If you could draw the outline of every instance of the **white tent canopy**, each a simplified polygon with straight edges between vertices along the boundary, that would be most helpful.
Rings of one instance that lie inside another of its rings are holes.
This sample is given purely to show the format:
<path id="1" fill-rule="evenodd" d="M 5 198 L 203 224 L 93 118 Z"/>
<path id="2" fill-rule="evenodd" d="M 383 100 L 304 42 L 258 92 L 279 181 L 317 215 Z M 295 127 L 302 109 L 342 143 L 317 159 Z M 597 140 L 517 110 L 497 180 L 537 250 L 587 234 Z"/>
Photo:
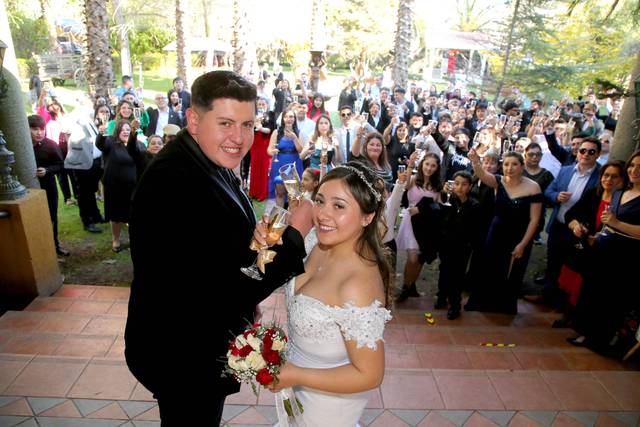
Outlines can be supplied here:
<path id="1" fill-rule="evenodd" d="M 228 43 L 222 42 L 218 40 L 213 38 L 199 37 L 191 37 L 186 40 L 186 46 L 191 52 L 212 51 L 217 51 L 226 53 L 231 51 L 231 47 Z M 176 51 L 176 41 L 174 41 L 163 47 L 163 51 Z"/>

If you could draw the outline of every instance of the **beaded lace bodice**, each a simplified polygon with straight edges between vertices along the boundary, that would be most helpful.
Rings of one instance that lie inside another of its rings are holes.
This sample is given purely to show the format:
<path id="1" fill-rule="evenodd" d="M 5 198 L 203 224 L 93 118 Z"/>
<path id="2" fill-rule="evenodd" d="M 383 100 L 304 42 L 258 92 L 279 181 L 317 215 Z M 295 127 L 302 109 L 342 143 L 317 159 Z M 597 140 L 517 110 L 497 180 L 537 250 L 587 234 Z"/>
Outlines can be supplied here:
<path id="1" fill-rule="evenodd" d="M 342 306 L 328 306 L 321 301 L 303 294 L 294 294 L 295 284 L 295 278 L 286 285 L 289 335 L 291 339 L 291 359 L 301 365 L 320 367 L 339 366 L 349 362 L 344 340 L 355 340 L 358 348 L 367 347 L 374 350 L 377 348 L 377 341 L 383 339 L 384 324 L 392 318 L 390 312 L 377 300 L 367 307 L 358 307 L 350 303 L 346 303 Z"/>

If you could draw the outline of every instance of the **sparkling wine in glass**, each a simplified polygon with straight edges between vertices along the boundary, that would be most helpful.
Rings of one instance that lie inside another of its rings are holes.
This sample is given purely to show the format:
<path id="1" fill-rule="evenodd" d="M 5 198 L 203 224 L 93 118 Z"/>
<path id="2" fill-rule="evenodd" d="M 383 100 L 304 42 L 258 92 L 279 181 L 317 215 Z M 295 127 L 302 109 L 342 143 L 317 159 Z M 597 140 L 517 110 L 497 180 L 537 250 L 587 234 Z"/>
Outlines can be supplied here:
<path id="1" fill-rule="evenodd" d="M 267 236 L 266 238 L 267 246 L 261 246 L 253 237 L 250 244 L 250 249 L 259 252 L 252 265 L 248 267 L 241 267 L 241 272 L 255 280 L 262 280 L 262 275 L 258 263 L 258 259 L 261 255 L 261 251 L 265 250 L 269 247 L 274 245 L 281 237 L 288 225 L 290 214 L 288 211 L 278 206 L 273 206 L 267 223 Z"/>
<path id="2" fill-rule="evenodd" d="M 289 200 L 300 200 L 304 197 L 304 193 L 301 186 L 301 181 L 295 163 L 291 163 L 282 166 L 279 170 L 279 173 L 282 179 L 289 198 Z"/>
<path id="3" fill-rule="evenodd" d="M 454 180 L 447 180 L 447 189 L 448 187 L 446 202 L 442 204 L 446 206 L 451 206 L 450 200 L 451 192 L 453 191 L 453 187 L 455 182 Z"/>

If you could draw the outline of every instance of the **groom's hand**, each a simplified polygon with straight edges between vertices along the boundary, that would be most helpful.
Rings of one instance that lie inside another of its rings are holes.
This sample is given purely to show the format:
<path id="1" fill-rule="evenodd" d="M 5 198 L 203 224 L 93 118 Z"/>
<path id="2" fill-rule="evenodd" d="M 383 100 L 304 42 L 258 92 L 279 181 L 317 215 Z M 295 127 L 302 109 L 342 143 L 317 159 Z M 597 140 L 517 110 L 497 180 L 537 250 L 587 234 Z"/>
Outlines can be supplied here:
<path id="1" fill-rule="evenodd" d="M 301 233 L 304 238 L 313 226 L 313 204 L 310 200 L 304 199 L 297 203 L 293 201 L 290 203 L 289 210 L 291 213 L 290 226 L 294 228 Z"/>

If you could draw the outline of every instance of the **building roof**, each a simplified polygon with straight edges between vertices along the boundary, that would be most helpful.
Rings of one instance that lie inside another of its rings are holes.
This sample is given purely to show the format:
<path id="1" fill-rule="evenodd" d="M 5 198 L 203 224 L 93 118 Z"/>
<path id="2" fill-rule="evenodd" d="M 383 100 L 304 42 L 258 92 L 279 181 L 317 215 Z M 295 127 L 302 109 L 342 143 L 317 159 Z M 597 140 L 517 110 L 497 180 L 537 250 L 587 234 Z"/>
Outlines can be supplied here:
<path id="1" fill-rule="evenodd" d="M 199 37 L 189 37 L 186 42 L 187 48 L 189 48 L 191 52 L 207 51 L 211 50 L 223 52 L 231 52 L 231 47 L 229 44 L 213 38 Z M 176 41 L 174 41 L 163 47 L 163 51 L 176 51 Z"/>
<path id="2" fill-rule="evenodd" d="M 434 31 L 432 30 L 427 32 L 425 39 L 427 49 L 446 49 L 469 50 L 476 50 L 476 51 L 493 49 L 494 47 L 487 35 L 479 32 L 463 32 L 443 30 L 439 31 Z"/>

